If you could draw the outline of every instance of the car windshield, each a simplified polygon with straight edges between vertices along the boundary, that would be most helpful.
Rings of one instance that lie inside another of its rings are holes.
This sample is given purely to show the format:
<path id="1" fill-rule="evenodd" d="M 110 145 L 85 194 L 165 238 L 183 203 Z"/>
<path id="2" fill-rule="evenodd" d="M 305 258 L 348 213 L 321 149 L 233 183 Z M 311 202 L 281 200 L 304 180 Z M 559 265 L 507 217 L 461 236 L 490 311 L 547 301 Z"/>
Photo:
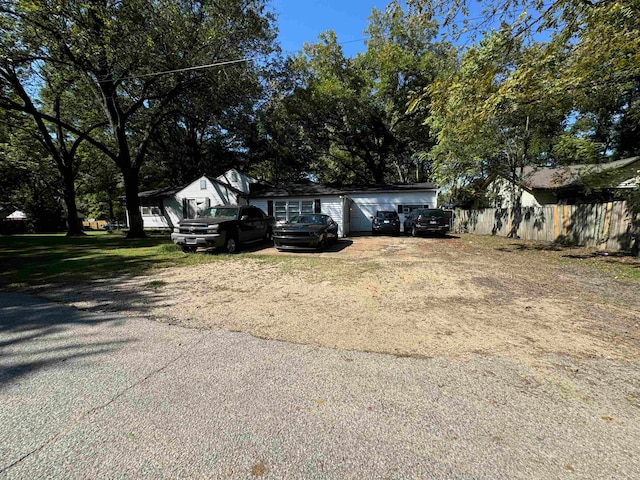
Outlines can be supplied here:
<path id="1" fill-rule="evenodd" d="M 424 210 L 420 210 L 417 212 L 421 215 L 432 217 L 443 217 L 445 213 L 441 210 L 437 209 L 422 209 Z"/>
<path id="2" fill-rule="evenodd" d="M 211 207 L 203 210 L 199 217 L 208 217 L 229 218 L 236 219 L 238 214 L 238 208 L 218 207 Z"/>
<path id="3" fill-rule="evenodd" d="M 310 214 L 312 215 L 298 215 L 291 218 L 289 223 L 294 224 L 303 224 L 322 225 L 326 224 L 326 217 L 323 215 L 316 215 Z"/>
<path id="4" fill-rule="evenodd" d="M 380 219 L 389 219 L 391 220 L 397 218 L 397 212 L 383 211 L 381 212 L 377 212 L 377 218 Z"/>

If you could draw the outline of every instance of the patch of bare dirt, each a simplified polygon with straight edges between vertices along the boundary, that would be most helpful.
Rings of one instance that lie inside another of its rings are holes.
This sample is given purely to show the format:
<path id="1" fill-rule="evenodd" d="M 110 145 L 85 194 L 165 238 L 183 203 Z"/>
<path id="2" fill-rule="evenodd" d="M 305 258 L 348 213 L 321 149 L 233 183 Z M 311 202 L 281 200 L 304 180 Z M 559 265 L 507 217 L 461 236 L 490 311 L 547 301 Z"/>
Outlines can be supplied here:
<path id="1" fill-rule="evenodd" d="M 260 337 L 346 349 L 425 357 L 438 356 L 462 357 L 475 353 L 496 355 L 523 360 L 539 359 L 550 353 L 582 358 L 637 359 L 640 352 L 640 295 L 637 281 L 620 281 L 563 261 L 563 252 L 534 248 L 514 248 L 513 241 L 501 239 L 482 240 L 475 236 L 455 238 L 357 237 L 330 252 L 319 254 L 281 254 L 270 248 L 244 257 L 207 264 L 166 270 L 151 277 L 131 279 L 106 289 L 93 286 L 71 300 L 79 307 L 131 311 L 165 321 L 196 328 L 218 327 L 249 332 Z"/>

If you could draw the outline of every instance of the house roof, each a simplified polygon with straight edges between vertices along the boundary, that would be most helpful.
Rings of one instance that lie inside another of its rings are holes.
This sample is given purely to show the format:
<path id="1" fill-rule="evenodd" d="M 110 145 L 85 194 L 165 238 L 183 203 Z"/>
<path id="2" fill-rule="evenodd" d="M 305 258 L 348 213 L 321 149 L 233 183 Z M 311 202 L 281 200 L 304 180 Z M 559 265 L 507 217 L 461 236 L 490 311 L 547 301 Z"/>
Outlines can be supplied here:
<path id="1" fill-rule="evenodd" d="M 556 167 L 525 167 L 523 170 L 523 179 L 524 186 L 530 189 L 548 189 L 552 190 L 577 186 L 582 185 L 582 177 L 586 175 L 591 175 L 626 167 L 640 161 L 640 157 L 629 158 L 601 164 L 584 165 L 584 164 L 562 166 Z"/>
<path id="2" fill-rule="evenodd" d="M 26 214 L 22 211 L 12 206 L 8 206 L 4 207 L 0 206 L 0 219 L 15 220 L 23 220 L 27 218 Z"/>
<path id="3" fill-rule="evenodd" d="M 174 195 L 179 191 L 183 189 L 184 185 L 179 187 L 164 187 L 159 189 L 140 192 L 138 194 L 138 198 L 159 198 Z"/>
<path id="4" fill-rule="evenodd" d="M 413 184 L 391 185 L 350 185 L 339 188 L 325 185 L 308 180 L 300 182 L 282 184 L 277 186 L 263 183 L 252 184 L 250 188 L 250 192 L 247 196 L 254 198 L 265 197 L 297 197 L 308 196 L 339 195 L 361 193 L 407 192 L 412 191 L 437 190 L 437 186 L 429 182 Z"/>
<path id="5" fill-rule="evenodd" d="M 339 195 L 343 195 L 345 191 L 307 180 L 294 183 L 286 183 L 276 186 L 265 183 L 256 183 L 250 185 L 250 192 L 245 196 L 256 197 L 281 197 L 304 196 Z"/>
<path id="6" fill-rule="evenodd" d="M 367 186 L 354 185 L 344 186 L 343 189 L 345 193 L 369 193 L 404 192 L 415 191 L 434 190 L 438 189 L 437 185 L 429 182 L 421 182 L 423 183 L 405 184 L 396 184 L 374 185 L 365 185 Z"/>
<path id="7" fill-rule="evenodd" d="M 215 178 L 212 178 L 206 175 L 203 176 L 213 183 L 216 183 L 238 194 L 240 194 L 244 193 L 244 192 L 229 184 L 230 183 L 223 182 Z"/>
<path id="8" fill-rule="evenodd" d="M 189 182 L 188 184 L 176 187 L 176 186 L 163 187 L 159 189 L 140 192 L 139 191 L 138 198 L 161 198 L 175 195 L 177 193 L 193 182 Z M 200 178 L 204 177 L 208 179 L 211 183 L 218 184 L 238 194 L 244 193 L 242 191 L 229 184 L 216 179 L 217 178 L 212 178 L 206 175 L 202 175 Z M 193 180 L 196 181 L 197 179 Z"/>

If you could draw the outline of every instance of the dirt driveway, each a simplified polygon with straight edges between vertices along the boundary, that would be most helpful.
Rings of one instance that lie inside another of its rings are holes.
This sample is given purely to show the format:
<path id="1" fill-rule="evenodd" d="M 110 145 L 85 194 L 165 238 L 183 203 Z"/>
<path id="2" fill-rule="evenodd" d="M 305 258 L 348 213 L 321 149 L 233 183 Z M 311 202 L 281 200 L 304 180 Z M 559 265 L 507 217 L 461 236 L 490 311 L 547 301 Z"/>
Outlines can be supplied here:
<path id="1" fill-rule="evenodd" d="M 568 356 L 575 359 L 637 360 L 640 353 L 640 283 L 632 279 L 617 279 L 607 272 L 607 262 L 620 260 L 612 258 L 599 258 L 582 249 L 558 249 L 541 244 L 491 237 L 463 235 L 446 238 L 362 237 L 341 240 L 336 247 L 325 253 L 279 253 L 273 248 L 258 249 L 238 256 L 219 255 L 220 262 L 165 270 L 152 276 L 114 281 L 65 294 L 65 300 L 81 308 L 130 311 L 166 322 L 197 328 L 220 327 L 234 331 L 245 331 L 259 337 L 345 349 L 422 357 L 444 356 L 459 358 L 480 354 L 500 356 L 531 364 L 544 363 L 547 356 Z"/>

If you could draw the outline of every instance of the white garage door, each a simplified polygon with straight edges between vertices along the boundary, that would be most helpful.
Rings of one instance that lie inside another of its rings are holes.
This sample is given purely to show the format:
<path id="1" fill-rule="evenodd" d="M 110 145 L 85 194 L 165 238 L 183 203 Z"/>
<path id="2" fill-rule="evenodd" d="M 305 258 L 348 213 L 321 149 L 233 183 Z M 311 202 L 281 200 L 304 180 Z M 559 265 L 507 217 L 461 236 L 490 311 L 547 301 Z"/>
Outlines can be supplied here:
<path id="1" fill-rule="evenodd" d="M 389 204 L 382 204 L 378 203 L 374 204 L 368 203 L 365 204 L 353 202 L 350 218 L 351 226 L 351 231 L 356 232 L 371 232 L 372 221 L 371 217 L 373 217 L 378 210 L 383 210 L 396 211 L 397 206 Z"/>

